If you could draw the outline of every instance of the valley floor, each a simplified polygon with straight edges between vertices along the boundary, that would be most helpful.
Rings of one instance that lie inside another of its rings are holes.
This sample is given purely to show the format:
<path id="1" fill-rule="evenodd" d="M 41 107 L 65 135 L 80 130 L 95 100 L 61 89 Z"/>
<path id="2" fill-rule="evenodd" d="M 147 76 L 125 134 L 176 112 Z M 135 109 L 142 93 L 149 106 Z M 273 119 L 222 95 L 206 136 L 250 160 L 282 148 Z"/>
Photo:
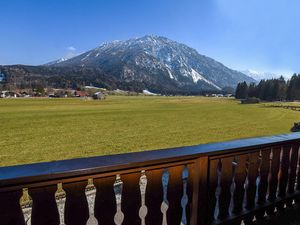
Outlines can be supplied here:
<path id="1" fill-rule="evenodd" d="M 0 99 L 0 166 L 83 157 L 175 147 L 229 140 L 232 139 L 288 133 L 294 122 L 300 122 L 300 112 L 286 109 L 281 107 L 267 107 L 267 103 L 252 105 L 243 105 L 234 99 L 197 97 L 164 97 L 142 96 L 137 97 L 109 96 L 106 100 L 100 101 L 77 99 Z"/>

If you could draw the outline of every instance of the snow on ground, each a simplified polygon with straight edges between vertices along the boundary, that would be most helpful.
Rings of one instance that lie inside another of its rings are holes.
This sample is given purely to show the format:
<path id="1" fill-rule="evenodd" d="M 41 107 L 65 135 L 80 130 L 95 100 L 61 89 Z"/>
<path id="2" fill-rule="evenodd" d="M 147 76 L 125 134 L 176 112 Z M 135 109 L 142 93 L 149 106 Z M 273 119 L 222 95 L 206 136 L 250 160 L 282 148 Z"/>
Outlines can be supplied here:
<path id="1" fill-rule="evenodd" d="M 143 94 L 148 95 L 157 95 L 159 94 L 153 93 L 147 90 L 143 90 Z"/>

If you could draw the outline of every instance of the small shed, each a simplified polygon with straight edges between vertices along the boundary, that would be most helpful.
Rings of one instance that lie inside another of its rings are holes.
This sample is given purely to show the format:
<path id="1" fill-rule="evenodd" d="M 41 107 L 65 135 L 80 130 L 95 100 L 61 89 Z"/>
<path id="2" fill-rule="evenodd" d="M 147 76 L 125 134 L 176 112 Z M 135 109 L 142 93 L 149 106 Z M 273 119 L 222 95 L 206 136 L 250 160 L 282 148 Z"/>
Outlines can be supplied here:
<path id="1" fill-rule="evenodd" d="M 105 94 L 101 92 L 97 92 L 92 95 L 94 96 L 92 96 L 94 100 L 104 100 L 105 98 Z"/>
<path id="2" fill-rule="evenodd" d="M 256 104 L 260 103 L 260 99 L 256 98 L 253 97 L 253 98 L 242 99 L 241 102 L 241 104 Z"/>

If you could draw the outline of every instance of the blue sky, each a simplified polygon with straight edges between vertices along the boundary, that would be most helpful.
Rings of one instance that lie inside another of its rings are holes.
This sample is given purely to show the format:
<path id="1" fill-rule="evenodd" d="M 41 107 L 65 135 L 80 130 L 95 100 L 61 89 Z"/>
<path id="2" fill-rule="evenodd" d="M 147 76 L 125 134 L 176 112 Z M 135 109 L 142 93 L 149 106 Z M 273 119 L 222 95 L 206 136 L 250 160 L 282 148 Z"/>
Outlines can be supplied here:
<path id="1" fill-rule="evenodd" d="M 186 44 L 197 49 L 200 53 L 211 57 L 234 69 L 249 69 L 286 74 L 294 72 L 300 72 L 299 56 L 300 52 L 300 22 L 299 17 L 300 1 L 293 0 L 183 0 L 64 0 L 0 0 L 0 64 L 29 64 L 36 65 L 45 63 L 58 58 L 77 54 L 99 46 L 103 42 L 115 40 L 123 40 L 148 34 L 161 35 Z"/>

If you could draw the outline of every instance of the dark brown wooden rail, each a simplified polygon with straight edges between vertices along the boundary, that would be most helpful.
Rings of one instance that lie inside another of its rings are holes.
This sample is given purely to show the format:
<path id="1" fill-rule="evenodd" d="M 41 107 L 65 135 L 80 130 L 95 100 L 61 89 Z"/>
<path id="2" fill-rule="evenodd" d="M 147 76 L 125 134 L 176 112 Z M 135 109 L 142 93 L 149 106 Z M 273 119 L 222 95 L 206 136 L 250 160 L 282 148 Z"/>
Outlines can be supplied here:
<path id="1" fill-rule="evenodd" d="M 76 159 L 45 163 L 5 167 L 0 168 L 0 225 L 60 225 L 64 224 L 69 225 L 138 225 L 161 225 L 243 224 L 251 224 L 263 221 L 269 216 L 282 212 L 288 208 L 293 208 L 300 198 L 300 182 L 299 159 L 300 133 L 238 140 L 227 142 L 160 150 L 98 157 Z"/>

